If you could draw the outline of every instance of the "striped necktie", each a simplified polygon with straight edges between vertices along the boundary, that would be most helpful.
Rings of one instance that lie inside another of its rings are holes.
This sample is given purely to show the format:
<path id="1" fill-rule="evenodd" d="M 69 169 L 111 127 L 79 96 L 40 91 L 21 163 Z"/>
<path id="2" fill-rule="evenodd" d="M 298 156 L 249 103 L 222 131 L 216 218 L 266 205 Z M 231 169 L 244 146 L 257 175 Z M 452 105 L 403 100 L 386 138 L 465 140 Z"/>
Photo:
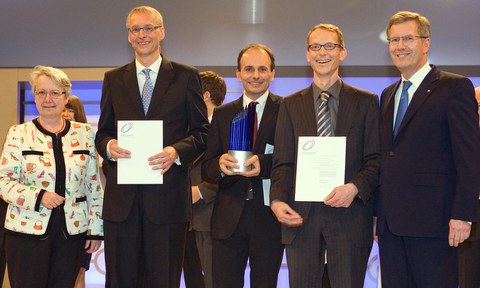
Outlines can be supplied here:
<path id="1" fill-rule="evenodd" d="M 322 91 L 319 98 L 321 102 L 317 113 L 317 135 L 320 136 L 325 137 L 332 136 L 332 132 L 330 114 L 328 106 L 328 101 L 331 95 L 328 91 Z"/>

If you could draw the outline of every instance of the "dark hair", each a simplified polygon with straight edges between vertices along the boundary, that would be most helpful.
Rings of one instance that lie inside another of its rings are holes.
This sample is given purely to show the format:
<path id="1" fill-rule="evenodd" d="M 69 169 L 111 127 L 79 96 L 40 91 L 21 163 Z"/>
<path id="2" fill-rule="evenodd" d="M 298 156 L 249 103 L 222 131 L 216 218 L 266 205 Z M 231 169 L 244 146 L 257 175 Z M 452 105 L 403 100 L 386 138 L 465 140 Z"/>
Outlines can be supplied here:
<path id="1" fill-rule="evenodd" d="M 269 57 L 271 61 L 270 67 L 270 71 L 273 71 L 275 68 L 275 59 L 274 55 L 272 51 L 268 46 L 258 43 L 253 43 L 248 45 L 239 52 L 237 59 L 237 70 L 241 72 L 241 59 L 243 55 L 247 50 L 252 49 L 257 49 L 263 51 L 268 54 Z"/>
<path id="2" fill-rule="evenodd" d="M 220 75 L 213 71 L 205 71 L 200 73 L 201 82 L 202 88 L 202 93 L 209 91 L 212 103 L 216 106 L 220 106 L 223 102 L 225 98 L 226 90 L 226 85 L 224 79 Z"/>
<path id="3" fill-rule="evenodd" d="M 87 123 L 87 120 L 82 101 L 76 96 L 71 94 L 68 98 L 68 102 L 65 106 L 66 109 L 71 109 L 73 110 L 75 115 L 75 119 L 74 121 L 83 123 Z"/>

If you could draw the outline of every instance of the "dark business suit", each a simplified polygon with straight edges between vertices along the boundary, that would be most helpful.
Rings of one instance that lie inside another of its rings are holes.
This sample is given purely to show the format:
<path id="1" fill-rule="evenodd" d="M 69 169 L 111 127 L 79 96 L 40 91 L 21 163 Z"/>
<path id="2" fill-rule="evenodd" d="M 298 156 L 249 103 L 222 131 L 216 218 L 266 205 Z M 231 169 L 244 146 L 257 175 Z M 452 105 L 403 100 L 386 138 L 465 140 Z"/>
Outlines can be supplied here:
<path id="1" fill-rule="evenodd" d="M 109 171 L 106 182 L 103 212 L 105 223 L 105 244 L 107 276 L 115 275 L 110 284 L 114 287 L 137 287 L 138 283 L 130 283 L 144 277 L 142 268 L 145 268 L 148 285 L 155 287 L 176 287 L 179 281 L 182 265 L 182 258 L 185 240 L 186 224 L 191 218 L 191 194 L 188 167 L 204 150 L 208 123 L 206 107 L 202 98 L 200 80 L 197 72 L 194 68 L 170 61 L 164 55 L 162 61 L 147 114 L 144 114 L 138 85 L 136 67 L 134 62 L 107 72 L 103 84 L 101 104 L 101 112 L 96 140 L 96 146 L 102 158 L 107 159 L 107 145 L 110 140 L 117 138 L 117 120 L 163 120 L 163 146 L 173 146 L 178 155 L 181 165 L 173 164 L 168 172 L 163 174 L 163 185 L 117 185 L 117 162 L 109 161 Z M 149 238 L 162 237 L 157 242 Z M 156 235 L 160 229 L 165 229 L 160 235 Z M 157 153 L 162 151 L 163 147 L 158 147 Z"/>
<path id="2" fill-rule="evenodd" d="M 193 204 L 193 213 L 194 217 L 193 224 L 193 229 L 196 231 L 209 232 L 211 224 L 211 217 L 213 210 L 214 203 L 218 187 L 218 185 L 202 181 L 201 174 L 201 165 L 203 160 L 203 156 L 195 162 L 191 170 L 191 176 L 192 186 L 198 186 L 203 198 L 197 202 Z"/>
<path id="3" fill-rule="evenodd" d="M 259 176 L 249 178 L 241 176 L 220 176 L 219 157 L 228 151 L 231 119 L 243 108 L 242 97 L 233 102 L 216 108 L 208 134 L 207 147 L 205 154 L 205 161 L 202 166 L 202 175 L 205 181 L 219 184 L 212 217 L 211 232 L 213 239 L 213 282 L 215 288 L 224 288 L 243 287 L 245 265 L 249 256 L 251 266 L 250 287 L 259 287 L 263 288 L 276 287 L 277 279 L 283 253 L 283 248 L 281 241 L 280 227 L 269 207 L 264 205 L 262 179 L 269 179 L 271 167 L 271 154 L 265 154 L 265 148 L 267 144 L 274 145 L 274 129 L 281 98 L 270 93 L 267 99 L 259 127 L 253 153 L 258 155 L 261 169 Z M 254 191 L 254 200 L 246 200 L 250 180 Z"/>
<path id="4" fill-rule="evenodd" d="M 464 243 L 460 244 L 459 249 L 459 278 L 460 288 L 476 288 L 480 287 L 480 229 L 478 219 L 480 219 L 480 207 L 479 208 L 477 214 L 477 222 L 472 224 L 472 227 L 470 236 Z M 480 200 L 478 205 L 480 206 Z"/>
<path id="5" fill-rule="evenodd" d="M 333 208 L 320 203 L 295 201 L 295 184 L 298 138 L 302 136 L 317 136 L 317 130 L 312 86 L 286 97 L 279 112 L 275 139 L 276 147 L 273 158 L 271 200 L 282 200 L 302 216 L 304 222 L 303 226 L 297 227 L 282 226 L 282 239 L 287 249 L 287 259 L 289 266 L 291 287 L 320 287 L 324 263 L 323 257 L 325 248 L 328 252 L 328 271 L 332 287 L 362 287 L 370 249 L 372 244 L 372 218 L 373 214 L 371 196 L 378 183 L 379 152 L 378 125 L 378 97 L 371 93 L 351 86 L 342 81 L 336 123 L 335 136 L 346 136 L 346 152 L 345 183 L 353 183 L 359 190 L 358 196 L 348 208 Z M 305 251 L 306 255 L 297 257 L 289 252 Z"/>
<path id="6" fill-rule="evenodd" d="M 187 287 L 203 287 L 212 288 L 212 242 L 210 230 L 210 225 L 216 193 L 218 185 L 202 181 L 201 174 L 201 164 L 203 160 L 203 155 L 193 163 L 191 170 L 191 186 L 197 186 L 200 191 L 202 198 L 193 204 L 193 217 L 188 237 L 192 237 L 193 241 L 187 244 L 184 263 L 184 274 Z M 195 277 L 191 279 L 192 285 L 187 284 L 187 274 L 194 276 L 197 274 L 197 270 L 203 271 L 201 284 L 195 284 L 199 279 Z M 191 266 L 190 273 L 187 272 L 187 264 Z"/>
<path id="7" fill-rule="evenodd" d="M 395 138 L 393 136 L 394 95 L 400 84 L 400 80 L 387 88 L 382 92 L 380 126 L 382 161 L 380 172 L 380 181 L 377 212 L 378 216 L 377 228 L 382 266 L 382 282 L 384 287 L 411 287 L 412 279 L 405 279 L 404 274 L 415 278 L 417 287 L 457 287 L 458 280 L 457 261 L 457 249 L 448 246 L 449 225 L 450 219 L 469 221 L 476 221 L 477 206 L 480 184 L 479 157 L 478 148 L 480 144 L 477 109 L 472 82 L 465 77 L 441 71 L 434 66 L 424 79 L 414 94 Z M 398 261 L 399 251 L 404 252 L 416 262 L 413 266 Z M 400 250 L 394 242 L 399 236 L 405 248 Z"/>

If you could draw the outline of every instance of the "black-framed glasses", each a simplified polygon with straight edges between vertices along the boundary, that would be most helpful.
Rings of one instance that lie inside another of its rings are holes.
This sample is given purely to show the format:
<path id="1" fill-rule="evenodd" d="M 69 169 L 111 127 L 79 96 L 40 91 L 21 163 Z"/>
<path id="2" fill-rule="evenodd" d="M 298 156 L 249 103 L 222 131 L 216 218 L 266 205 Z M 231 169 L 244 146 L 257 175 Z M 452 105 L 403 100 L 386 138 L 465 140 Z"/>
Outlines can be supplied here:
<path id="1" fill-rule="evenodd" d="M 388 39 L 389 44 L 393 46 L 397 46 L 400 42 L 401 39 L 403 43 L 407 45 L 412 44 L 415 40 L 420 39 L 425 39 L 429 38 L 428 36 L 412 35 L 404 35 L 406 36 L 388 38 L 387 41 Z"/>
<path id="2" fill-rule="evenodd" d="M 49 96 L 54 99 L 58 99 L 63 95 L 67 93 L 65 91 L 53 90 L 48 90 L 50 91 L 44 90 L 39 90 L 34 93 L 36 97 L 43 99 L 48 95 L 46 94 L 51 95 Z"/>
<path id="3" fill-rule="evenodd" d="M 153 32 L 155 30 L 163 26 L 160 25 L 158 26 L 149 25 L 148 25 L 141 27 L 137 26 L 131 27 L 127 29 L 128 31 L 134 35 L 138 35 L 142 29 L 145 32 L 143 33 L 149 34 Z"/>
<path id="4" fill-rule="evenodd" d="M 325 50 L 329 51 L 334 50 L 337 46 L 341 48 L 343 48 L 343 46 L 339 44 L 335 43 L 332 43 L 328 42 L 330 43 L 320 44 L 311 44 L 307 46 L 308 50 L 313 51 L 320 51 L 323 46 Z"/>

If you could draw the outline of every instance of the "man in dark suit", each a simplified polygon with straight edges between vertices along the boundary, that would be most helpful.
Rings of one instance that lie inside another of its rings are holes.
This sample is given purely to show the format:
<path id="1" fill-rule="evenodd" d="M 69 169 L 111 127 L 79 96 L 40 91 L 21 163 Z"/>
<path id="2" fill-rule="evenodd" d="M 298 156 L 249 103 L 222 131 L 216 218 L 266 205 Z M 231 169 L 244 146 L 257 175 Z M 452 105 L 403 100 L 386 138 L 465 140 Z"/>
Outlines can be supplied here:
<path id="1" fill-rule="evenodd" d="M 187 244 L 184 263 L 184 274 L 186 286 L 196 288 L 204 287 L 209 288 L 213 288 L 212 269 L 212 241 L 210 229 L 211 218 L 217 189 L 219 185 L 202 181 L 201 174 L 201 164 L 203 160 L 203 155 L 193 163 L 191 170 L 193 217 L 191 228 L 187 237 Z M 214 109 L 222 104 L 225 98 L 226 92 L 226 85 L 224 79 L 219 75 L 212 71 L 205 71 L 200 73 L 203 97 L 207 108 L 209 122 L 213 115 Z M 198 283 L 198 273 L 202 274 L 203 269 L 202 283 Z M 200 264 L 196 265 L 197 259 Z M 187 276 L 191 273 L 192 277 Z M 187 270 L 187 266 L 191 268 Z"/>
<path id="2" fill-rule="evenodd" d="M 313 82 L 311 86 L 285 98 L 281 106 L 278 118 L 275 141 L 276 147 L 273 158 L 271 197 L 271 206 L 277 218 L 282 224 L 282 239 L 286 247 L 290 287 L 322 287 L 321 279 L 324 268 L 326 249 L 328 258 L 328 270 L 331 287 L 363 287 L 364 280 L 369 254 L 373 241 L 373 205 L 370 198 L 378 183 L 379 153 L 378 122 L 378 97 L 371 93 L 351 86 L 341 80 L 338 73 L 339 65 L 347 55 L 342 33 L 338 27 L 330 24 L 319 24 L 312 28 L 307 35 L 307 59 L 313 70 Z M 330 95 L 327 102 L 331 136 L 346 136 L 345 184 L 334 188 L 323 202 L 300 202 L 295 200 L 295 177 L 297 169 L 297 149 L 299 137 L 323 135 L 317 131 L 317 122 L 321 119 L 317 113 L 321 107 L 325 91 Z"/>
<path id="3" fill-rule="evenodd" d="M 96 138 L 96 147 L 103 158 L 109 160 L 109 171 L 106 181 L 103 215 L 105 228 L 105 250 L 108 286 L 117 287 L 179 287 L 187 225 L 191 218 L 191 196 L 188 166 L 204 151 L 208 122 L 205 104 L 202 99 L 199 73 L 192 67 L 170 61 L 161 53 L 160 42 L 164 39 L 165 33 L 161 14 L 156 9 L 142 5 L 133 9 L 127 17 L 128 40 L 132 46 L 135 53 L 135 61 L 106 73 L 103 85 L 99 126 Z M 163 147 L 157 147 L 160 152 L 149 157 L 145 164 L 163 175 L 163 185 L 117 185 L 117 158 L 130 158 L 130 152 L 117 145 L 117 120 L 163 120 Z"/>
<path id="4" fill-rule="evenodd" d="M 477 214 L 477 222 L 473 223 L 470 236 L 467 240 L 459 245 L 460 250 L 459 253 L 459 288 L 476 288 L 480 287 L 480 229 L 478 220 L 480 219 L 480 209 L 478 209 Z M 478 105 L 478 114 L 480 118 L 480 87 L 475 88 L 475 89 L 475 95 Z M 480 207 L 480 200 L 478 203 Z M 480 127 L 480 121 L 479 124 Z"/>
<path id="5" fill-rule="evenodd" d="M 428 62 L 428 53 L 430 45 L 430 25 L 427 18 L 417 13 L 402 11 L 392 16 L 387 27 L 388 47 L 393 63 L 401 73 L 402 79 L 388 87 L 382 92 L 380 126 L 381 148 L 381 163 L 377 215 L 377 231 L 382 272 L 382 287 L 458 287 L 458 245 L 469 237 L 471 222 L 476 220 L 480 180 L 480 132 L 478 124 L 477 106 L 471 81 L 462 76 L 442 71 Z"/>
<path id="6" fill-rule="evenodd" d="M 208 136 L 205 160 L 202 166 L 202 175 L 204 180 L 213 183 L 220 183 L 215 201 L 211 225 L 211 232 L 213 239 L 213 287 L 218 288 L 228 288 L 243 287 L 245 269 L 248 258 L 250 265 L 250 288 L 275 288 L 283 254 L 283 248 L 280 237 L 280 226 L 268 206 L 268 189 L 264 190 L 270 177 L 271 159 L 272 155 L 267 151 L 274 148 L 274 129 L 281 98 L 268 91 L 269 84 L 274 78 L 275 68 L 274 55 L 267 46 L 259 44 L 252 44 L 240 51 L 237 60 L 237 79 L 243 83 L 244 93 L 239 99 L 217 108 L 214 113 Z M 256 110 L 258 121 L 258 131 L 253 148 L 253 156 L 242 163 L 228 153 L 230 132 L 230 124 L 234 116 L 253 101 L 257 101 Z M 232 172 L 229 168 L 240 168 L 240 165 L 254 167 L 246 172 Z"/>

